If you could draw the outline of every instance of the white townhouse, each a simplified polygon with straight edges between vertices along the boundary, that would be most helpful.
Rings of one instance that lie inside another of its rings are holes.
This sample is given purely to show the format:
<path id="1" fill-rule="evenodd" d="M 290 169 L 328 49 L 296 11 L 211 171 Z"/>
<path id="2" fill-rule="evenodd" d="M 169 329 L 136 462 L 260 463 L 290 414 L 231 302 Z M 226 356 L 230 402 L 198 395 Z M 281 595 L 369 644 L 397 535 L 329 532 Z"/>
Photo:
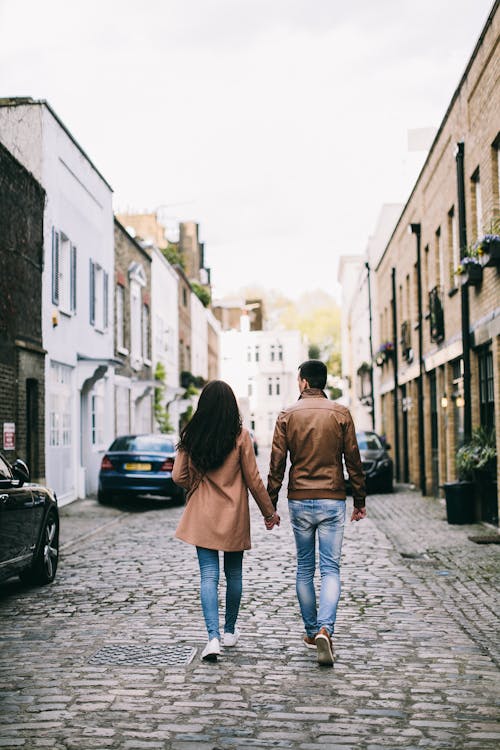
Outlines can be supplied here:
<path id="1" fill-rule="evenodd" d="M 375 342 L 379 341 L 379 309 L 375 279 L 375 269 L 403 208 L 401 204 L 384 204 L 380 211 L 374 234 L 369 237 L 364 255 L 341 255 L 338 272 L 338 280 L 342 290 L 341 344 L 342 360 L 342 374 L 347 387 L 343 395 L 342 401 L 350 410 L 357 429 L 373 430 L 373 411 L 371 385 L 372 376 L 375 395 L 375 427 L 380 429 L 380 416 L 379 389 L 380 373 L 376 363 L 377 354 Z M 370 352 L 370 301 L 371 311 L 372 346 Z"/>
<path id="2" fill-rule="evenodd" d="M 163 399 L 163 405 L 168 411 L 173 428 L 177 434 L 179 428 L 180 398 L 186 390 L 179 387 L 179 325 L 178 302 L 178 275 L 158 248 L 152 246 L 151 301 L 152 347 L 153 373 L 155 373 L 158 363 L 162 364 L 165 372 Z"/>
<path id="3" fill-rule="evenodd" d="M 258 442 L 263 445 L 271 445 L 276 419 L 281 410 L 298 399 L 299 394 L 297 380 L 298 366 L 307 359 L 307 343 L 299 331 L 278 330 L 250 331 L 249 318 L 244 314 L 241 319 L 240 330 L 223 331 L 221 335 L 221 378 L 230 384 L 237 397 L 245 426 L 254 430 Z"/>
<path id="4" fill-rule="evenodd" d="M 194 292 L 191 292 L 190 298 L 191 310 L 191 362 L 190 371 L 196 377 L 201 377 L 205 382 L 208 378 L 208 330 L 207 309 Z"/>
<path id="5" fill-rule="evenodd" d="M 46 473 L 48 485 L 54 488 L 62 505 L 96 490 L 98 470 L 103 453 L 114 436 L 114 381 L 112 291 L 114 259 L 112 189 L 46 101 L 27 98 L 0 99 L 0 139 L 9 150 L 35 177 L 47 192 L 44 219 L 44 268 L 42 282 L 42 332 L 46 358 Z"/>

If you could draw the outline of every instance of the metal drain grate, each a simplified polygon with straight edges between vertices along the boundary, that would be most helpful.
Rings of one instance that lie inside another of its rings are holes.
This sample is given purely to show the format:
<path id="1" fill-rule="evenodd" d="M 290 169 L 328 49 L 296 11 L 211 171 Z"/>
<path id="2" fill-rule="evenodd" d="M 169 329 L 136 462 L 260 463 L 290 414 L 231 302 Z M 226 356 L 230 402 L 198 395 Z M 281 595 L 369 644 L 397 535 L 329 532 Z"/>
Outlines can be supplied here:
<path id="1" fill-rule="evenodd" d="M 108 645 L 93 654 L 89 660 L 90 664 L 126 666 L 186 666 L 191 662 L 196 653 L 196 648 L 185 645 L 177 645 L 170 647 L 143 645 Z"/>

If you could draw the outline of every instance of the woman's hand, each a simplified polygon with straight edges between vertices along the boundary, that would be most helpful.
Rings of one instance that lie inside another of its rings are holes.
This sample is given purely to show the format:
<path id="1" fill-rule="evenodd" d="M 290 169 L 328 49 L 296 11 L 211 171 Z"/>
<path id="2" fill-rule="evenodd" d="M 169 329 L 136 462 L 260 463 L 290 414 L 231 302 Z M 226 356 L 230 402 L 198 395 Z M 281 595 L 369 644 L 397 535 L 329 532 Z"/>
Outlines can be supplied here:
<path id="1" fill-rule="evenodd" d="M 267 530 L 270 530 L 274 528 L 274 526 L 279 526 L 280 524 L 280 517 L 276 511 L 270 516 L 264 519 L 265 525 Z"/>

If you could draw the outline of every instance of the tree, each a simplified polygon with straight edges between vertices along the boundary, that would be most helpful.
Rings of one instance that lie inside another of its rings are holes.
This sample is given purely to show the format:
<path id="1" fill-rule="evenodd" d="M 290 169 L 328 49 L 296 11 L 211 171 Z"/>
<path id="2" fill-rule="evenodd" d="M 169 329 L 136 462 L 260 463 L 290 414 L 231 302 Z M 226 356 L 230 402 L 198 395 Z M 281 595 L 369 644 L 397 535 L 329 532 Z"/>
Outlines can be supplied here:
<path id="1" fill-rule="evenodd" d="M 191 283 L 191 287 L 193 291 L 200 300 L 204 306 L 204 307 L 208 307 L 211 301 L 211 295 L 209 289 L 203 286 L 196 282 L 192 281 Z"/>
<path id="2" fill-rule="evenodd" d="M 311 344 L 309 347 L 308 352 L 308 356 L 310 359 L 314 359 L 316 360 L 320 359 L 320 347 L 316 344 Z"/>
<path id="3" fill-rule="evenodd" d="M 174 243 L 169 243 L 165 248 L 161 248 L 161 251 L 164 256 L 171 265 L 179 265 L 185 271 L 185 261 L 179 249 L 178 244 Z"/>

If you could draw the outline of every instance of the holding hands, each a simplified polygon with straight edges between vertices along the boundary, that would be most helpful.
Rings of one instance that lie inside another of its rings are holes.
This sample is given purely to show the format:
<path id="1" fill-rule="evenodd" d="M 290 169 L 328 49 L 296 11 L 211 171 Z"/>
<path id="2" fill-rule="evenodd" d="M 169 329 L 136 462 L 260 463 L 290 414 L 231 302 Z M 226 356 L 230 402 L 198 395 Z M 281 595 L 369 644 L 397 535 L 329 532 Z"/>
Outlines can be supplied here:
<path id="1" fill-rule="evenodd" d="M 279 526 L 280 524 L 280 517 L 276 511 L 272 514 L 273 515 L 264 518 L 265 525 L 267 530 L 272 530 L 275 526 Z"/>

